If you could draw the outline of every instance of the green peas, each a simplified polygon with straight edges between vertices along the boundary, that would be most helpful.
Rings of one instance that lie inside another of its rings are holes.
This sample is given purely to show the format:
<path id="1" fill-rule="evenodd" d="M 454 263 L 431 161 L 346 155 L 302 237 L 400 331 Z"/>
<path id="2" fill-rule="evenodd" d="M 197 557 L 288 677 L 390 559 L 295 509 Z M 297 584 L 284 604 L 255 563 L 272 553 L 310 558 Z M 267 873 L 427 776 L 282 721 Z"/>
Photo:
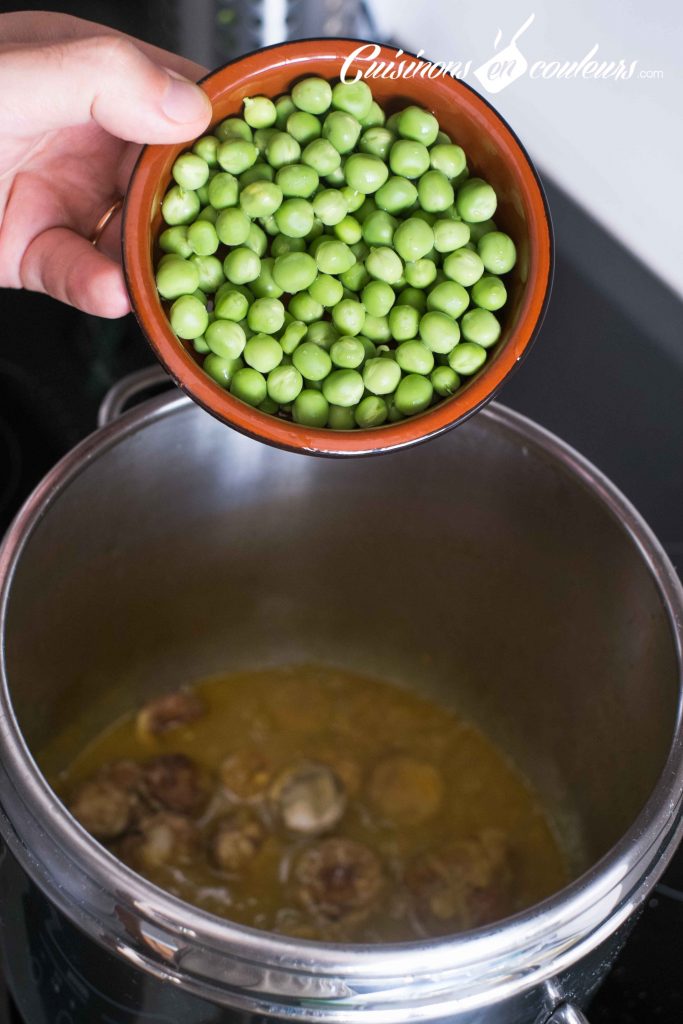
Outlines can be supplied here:
<path id="1" fill-rule="evenodd" d="M 318 391 L 311 389 L 305 389 L 300 392 L 293 405 L 292 415 L 295 422 L 302 425 L 312 427 L 324 427 L 327 423 L 329 412 L 329 405 L 327 399 Z"/>
<path id="2" fill-rule="evenodd" d="M 356 408 L 354 416 L 356 424 L 361 428 L 365 429 L 382 425 L 386 420 L 388 416 L 388 407 L 386 401 L 381 397 L 374 395 L 369 395 L 362 399 Z"/>
<path id="3" fill-rule="evenodd" d="M 279 97 L 275 100 L 276 114 L 276 125 L 278 129 L 284 129 L 289 115 L 297 109 L 290 95 L 286 94 Z"/>
<path id="4" fill-rule="evenodd" d="M 327 351 L 331 349 L 332 344 L 339 338 L 339 334 L 333 324 L 329 321 L 321 320 L 309 326 L 307 334 L 307 340 L 315 343 Z"/>
<path id="5" fill-rule="evenodd" d="M 308 289 L 317 275 L 317 268 L 316 261 L 307 253 L 292 252 L 276 258 L 273 267 L 273 277 L 277 284 L 286 292 L 291 294 Z"/>
<path id="6" fill-rule="evenodd" d="M 310 286 L 309 291 L 312 297 L 324 307 L 329 308 L 334 306 L 343 298 L 343 287 L 340 281 L 333 277 L 327 274 L 319 274 Z"/>
<path id="7" fill-rule="evenodd" d="M 341 155 L 327 139 L 320 138 L 315 140 L 307 145 L 301 154 L 301 162 L 315 170 L 321 176 L 329 175 L 341 165 Z"/>
<path id="8" fill-rule="evenodd" d="M 244 284 L 254 280 L 259 276 L 261 265 L 260 258 L 251 250 L 245 247 L 239 247 L 232 250 L 224 259 L 223 267 L 226 279 L 234 284 Z"/>
<path id="9" fill-rule="evenodd" d="M 273 239 L 271 245 L 271 254 L 274 258 L 289 252 L 305 252 L 307 247 L 305 239 L 298 239 L 292 238 L 282 235 L 276 235 Z"/>
<path id="10" fill-rule="evenodd" d="M 244 364 L 241 358 L 225 358 L 210 352 L 206 357 L 203 364 L 203 369 L 214 381 L 224 388 L 228 388 L 236 372 L 242 368 Z M 195 347 L 197 343 L 195 340 Z"/>
<path id="11" fill-rule="evenodd" d="M 396 389 L 401 378 L 401 368 L 395 360 L 384 358 L 376 358 L 367 360 L 363 369 L 362 381 L 366 389 L 374 395 L 383 395 L 393 393 Z"/>
<path id="12" fill-rule="evenodd" d="M 346 215 L 338 224 L 334 225 L 334 234 L 340 240 L 350 245 L 354 244 L 361 240 L 362 236 L 362 229 L 360 223 L 352 216 Z"/>
<path id="13" fill-rule="evenodd" d="M 461 248 L 447 256 L 443 264 L 443 269 L 447 277 L 461 285 L 467 287 L 471 286 L 482 277 L 484 269 L 483 262 L 477 253 L 467 248 Z"/>
<path id="14" fill-rule="evenodd" d="M 175 161 L 172 168 L 172 176 L 180 188 L 186 190 L 195 190 L 205 185 L 209 177 L 209 166 L 205 159 L 194 153 L 182 153 Z"/>
<path id="15" fill-rule="evenodd" d="M 244 213 L 252 219 L 259 218 L 267 218 L 275 213 L 283 201 L 283 193 L 276 183 L 265 181 L 258 181 L 251 183 L 242 190 L 239 197 L 239 203 Z"/>
<path id="16" fill-rule="evenodd" d="M 332 308 L 332 319 L 335 326 L 342 334 L 352 336 L 359 334 L 362 330 L 366 314 L 366 311 L 362 303 L 351 299 L 343 299 Z"/>
<path id="17" fill-rule="evenodd" d="M 392 287 L 384 281 L 378 280 L 372 280 L 364 287 L 361 297 L 364 305 L 368 314 L 375 317 L 382 317 L 387 315 L 392 307 L 396 299 L 395 293 Z"/>
<path id="18" fill-rule="evenodd" d="M 274 334 L 284 326 L 285 308 L 283 304 L 278 298 L 263 297 L 256 299 L 249 309 L 247 318 L 248 326 L 255 332 L 265 334 Z"/>
<path id="19" fill-rule="evenodd" d="M 491 186 L 480 178 L 469 178 L 458 188 L 455 204 L 458 213 L 463 220 L 474 223 L 484 221 L 492 217 L 497 207 L 497 198 L 495 192 Z"/>
<path id="20" fill-rule="evenodd" d="M 307 331 L 307 325 L 301 321 L 295 320 L 287 324 L 279 339 L 281 347 L 286 355 L 291 355 L 306 335 Z"/>
<path id="21" fill-rule="evenodd" d="M 299 321 L 309 324 L 318 321 L 322 316 L 324 311 L 324 307 L 312 297 L 309 291 L 301 291 L 291 297 L 288 306 L 288 312 Z"/>
<path id="22" fill-rule="evenodd" d="M 177 185 L 169 189 L 162 202 L 161 208 L 163 218 L 167 224 L 172 225 L 188 224 L 194 221 L 200 209 L 200 200 L 195 191 L 184 189 Z"/>
<path id="23" fill-rule="evenodd" d="M 327 80 L 317 77 L 308 77 L 295 84 L 292 90 L 291 99 L 295 107 L 308 113 L 316 115 L 323 114 L 329 107 L 332 101 L 332 88 Z"/>
<path id="24" fill-rule="evenodd" d="M 273 270 L 274 258 L 268 257 L 261 260 L 261 265 L 259 275 L 251 284 L 251 289 L 255 297 L 260 298 L 278 298 L 282 295 L 283 290 L 273 278 Z"/>
<path id="25" fill-rule="evenodd" d="M 364 389 L 364 383 L 363 376 L 355 369 L 338 369 L 331 372 L 322 380 L 322 392 L 328 403 L 341 406 L 346 408 L 357 405 L 363 395 Z"/>
<path id="26" fill-rule="evenodd" d="M 411 180 L 419 177 L 427 171 L 430 165 L 430 156 L 429 151 L 421 142 L 405 139 L 399 139 L 393 144 L 389 156 L 390 167 L 393 174 Z"/>
<path id="27" fill-rule="evenodd" d="M 353 430 L 356 425 L 353 408 L 345 408 L 340 406 L 330 405 L 327 424 L 331 429 L 338 430 Z"/>
<path id="28" fill-rule="evenodd" d="M 435 280 L 437 275 L 437 267 L 433 260 L 425 258 L 405 264 L 405 275 L 407 283 L 412 287 L 420 289 L 429 287 Z"/>
<path id="29" fill-rule="evenodd" d="M 375 209 L 363 220 L 362 229 L 362 237 L 367 244 L 373 246 L 387 246 L 391 245 L 396 230 L 398 226 L 398 220 L 382 210 Z"/>
<path id="30" fill-rule="evenodd" d="M 361 126 L 353 116 L 340 110 L 333 110 L 325 118 L 322 128 L 322 136 L 329 141 L 340 154 L 346 154 L 353 150 L 360 136 Z"/>
<path id="31" fill-rule="evenodd" d="M 364 81 L 360 80 L 356 82 L 338 82 L 332 90 L 331 102 L 334 108 L 348 112 L 356 118 L 366 117 L 370 112 L 373 101 L 371 90 Z"/>
<path id="32" fill-rule="evenodd" d="M 221 141 L 230 140 L 235 140 L 252 141 L 253 137 L 253 133 L 251 127 L 241 118 L 235 117 L 231 117 L 223 120 L 215 129 L 215 134 Z"/>
<path id="33" fill-rule="evenodd" d="M 330 350 L 330 355 L 333 365 L 339 368 L 355 369 L 361 365 L 365 358 L 365 349 L 363 344 L 357 337 L 343 337 L 333 343 Z"/>
<path id="34" fill-rule="evenodd" d="M 398 411 L 407 416 L 417 414 L 425 410 L 429 405 L 433 396 L 433 387 L 431 381 L 423 375 L 415 374 L 409 374 L 401 379 L 394 396 L 394 402 Z"/>
<path id="35" fill-rule="evenodd" d="M 286 127 L 287 133 L 291 135 L 299 144 L 304 146 L 315 139 L 321 136 L 321 124 L 318 118 L 313 115 L 303 111 L 294 111 L 287 119 Z"/>
<path id="36" fill-rule="evenodd" d="M 261 157 L 265 156 L 267 144 L 269 140 L 277 129 L 277 128 L 269 127 L 271 128 L 265 128 L 257 129 L 254 133 L 253 141 Z"/>
<path id="37" fill-rule="evenodd" d="M 226 172 L 219 172 L 212 177 L 208 184 L 208 195 L 211 206 L 218 210 L 236 205 L 239 194 L 239 182 L 235 176 Z"/>
<path id="38" fill-rule="evenodd" d="M 442 365 L 435 368 L 429 376 L 435 392 L 441 397 L 449 397 L 459 388 L 461 383 L 460 378 L 456 372 L 448 365 Z M 457 350 L 457 346 L 456 349 L 452 350 L 451 357 Z"/>
<path id="39" fill-rule="evenodd" d="M 184 294 L 177 298 L 171 307 L 169 317 L 172 329 L 179 338 L 189 340 L 204 335 L 209 322 L 208 314 L 204 303 L 193 295 Z"/>
<path id="40" fill-rule="evenodd" d="M 320 381 L 326 378 L 332 370 L 332 359 L 326 350 L 312 341 L 307 341 L 297 346 L 292 355 L 292 363 L 307 381 Z"/>
<path id="41" fill-rule="evenodd" d="M 294 365 L 278 365 L 267 376 L 267 389 L 268 395 L 275 403 L 284 404 L 292 402 L 297 398 L 303 387 L 303 377 Z"/>
<path id="42" fill-rule="evenodd" d="M 234 175 L 242 173 L 254 164 L 258 158 L 259 154 L 257 149 L 252 142 L 236 138 L 230 138 L 220 144 L 217 151 L 217 160 L 223 170 Z"/>
<path id="43" fill-rule="evenodd" d="M 246 336 L 242 327 L 237 323 L 223 319 L 217 319 L 208 325 L 205 334 L 205 340 L 210 350 L 216 355 L 225 359 L 234 360 L 241 356 L 244 350 L 246 342 Z"/>
<path id="44" fill-rule="evenodd" d="M 319 183 L 319 175 L 313 168 L 301 163 L 293 163 L 280 168 L 276 173 L 275 182 L 281 190 L 283 195 L 288 197 L 309 198 L 315 193 Z"/>
<path id="45" fill-rule="evenodd" d="M 376 192 L 386 181 L 388 177 L 388 170 L 386 164 L 379 158 L 369 154 L 355 153 L 347 158 L 344 170 L 347 184 L 356 191 L 361 192 L 367 195 Z"/>
<path id="46" fill-rule="evenodd" d="M 415 373 L 425 375 L 429 374 L 434 366 L 434 356 L 431 350 L 424 343 L 417 340 L 410 340 L 402 343 L 396 350 L 396 360 L 399 367 L 407 373 Z"/>
<path id="47" fill-rule="evenodd" d="M 253 182 L 262 180 L 273 181 L 275 176 L 274 169 L 262 161 L 258 161 L 242 173 L 238 177 L 240 187 L 242 188 Z"/>
<path id="48" fill-rule="evenodd" d="M 205 292 L 215 292 L 224 283 L 225 279 L 221 261 L 216 257 L 212 255 L 204 256 L 194 254 L 190 259 L 197 269 L 199 278 L 198 287 Z"/>
<path id="49" fill-rule="evenodd" d="M 365 127 L 371 127 L 384 125 L 386 118 L 384 113 L 380 106 L 373 100 L 368 113 L 362 117 L 359 118 L 360 123 Z"/>
<path id="50" fill-rule="evenodd" d="M 394 232 L 393 244 L 399 255 L 407 262 L 415 262 L 428 254 L 434 246 L 434 234 L 432 228 L 426 223 L 420 219 L 413 217 L 402 222 Z"/>
<path id="51" fill-rule="evenodd" d="M 310 233 L 314 219 L 314 206 L 304 198 L 290 198 L 284 200 L 274 215 L 278 228 L 283 235 L 295 238 L 304 238 Z"/>
<path id="52" fill-rule="evenodd" d="M 479 240 L 478 247 L 478 252 L 485 269 L 493 274 L 501 274 L 509 272 L 514 266 L 516 261 L 516 249 L 513 241 L 507 234 L 497 231 L 490 231 Z"/>
<path id="53" fill-rule="evenodd" d="M 434 247 L 438 253 L 448 253 L 460 248 L 468 243 L 470 238 L 470 227 L 463 221 L 456 221 L 449 218 L 443 218 L 436 221 L 433 226 L 434 238 Z"/>
<path id="54" fill-rule="evenodd" d="M 345 296 L 349 298 L 349 293 L 358 293 L 370 281 L 370 277 L 362 262 L 357 262 L 339 276 L 345 290 Z"/>
<path id="55" fill-rule="evenodd" d="M 217 149 L 220 141 L 213 135 L 208 135 L 197 139 L 192 148 L 192 151 L 204 160 L 211 169 L 217 167 Z"/>
<path id="56" fill-rule="evenodd" d="M 345 200 L 341 193 L 335 189 L 326 189 L 317 193 L 313 200 L 312 206 L 316 217 L 326 226 L 332 226 L 340 223 L 347 214 L 347 205 Z"/>
<path id="57" fill-rule="evenodd" d="M 238 322 L 242 320 L 246 317 L 249 306 L 249 299 L 241 292 L 236 290 L 234 286 L 227 282 L 219 288 L 216 294 L 214 302 L 214 310 L 216 317 L 233 321 Z"/>
<path id="58" fill-rule="evenodd" d="M 297 163 L 301 156 L 301 147 L 297 141 L 290 135 L 286 132 L 280 132 L 276 131 L 268 139 L 265 152 L 268 162 L 272 167 L 277 168 L 290 164 Z"/>
<path id="59" fill-rule="evenodd" d="M 397 301 L 404 305 L 410 305 L 421 312 L 425 312 L 427 307 L 427 300 L 423 290 L 409 286 L 400 291 L 397 297 Z"/>
<path id="60" fill-rule="evenodd" d="M 443 312 L 456 320 L 468 308 L 470 297 L 466 289 L 455 281 L 443 281 L 431 289 L 427 298 L 427 309 Z"/>
<path id="61" fill-rule="evenodd" d="M 169 300 L 194 293 L 199 286 L 199 276 L 197 267 L 191 262 L 174 256 L 162 264 L 157 271 L 156 280 L 157 289 L 162 298 Z"/>
<path id="62" fill-rule="evenodd" d="M 460 330 L 457 322 L 451 317 L 444 313 L 437 311 L 429 311 L 422 316 L 419 325 L 419 331 L 420 337 L 427 347 L 436 353 L 448 354 L 458 343 L 460 338 Z"/>
<path id="63" fill-rule="evenodd" d="M 213 224 L 205 220 L 197 220 L 187 227 L 187 240 L 195 254 L 203 256 L 207 256 L 212 255 L 217 250 L 219 243 L 217 231 Z"/>
<path id="64" fill-rule="evenodd" d="M 371 277 L 389 284 L 396 284 L 400 279 L 403 273 L 403 265 L 397 253 L 387 247 L 379 247 L 371 250 L 365 261 L 366 268 Z"/>
<path id="65" fill-rule="evenodd" d="M 416 106 L 409 106 L 399 113 L 397 124 L 398 133 L 404 138 L 414 140 L 428 146 L 435 142 L 439 131 L 439 124 L 434 115 L 423 109 Z"/>
<path id="66" fill-rule="evenodd" d="M 454 203 L 454 192 L 453 187 L 447 177 L 441 171 L 432 169 L 425 172 L 418 181 L 418 200 L 423 210 L 431 213 L 445 211 Z"/>
<path id="67" fill-rule="evenodd" d="M 391 147 L 396 140 L 395 134 L 387 129 L 382 127 L 373 127 L 363 132 L 358 147 L 361 152 L 373 155 L 384 161 L 388 159 L 389 154 Z"/>
<path id="68" fill-rule="evenodd" d="M 448 143 L 446 144 L 438 143 L 430 149 L 430 161 L 432 168 L 442 173 L 449 179 L 457 178 L 466 168 L 466 157 L 464 152 L 460 146 Z"/>
<path id="69" fill-rule="evenodd" d="M 377 207 L 389 213 L 399 213 L 410 209 L 417 202 L 418 191 L 415 185 L 408 178 L 394 175 L 388 178 L 386 182 L 377 191 L 374 197 Z"/>
<path id="70" fill-rule="evenodd" d="M 472 299 L 476 305 L 490 311 L 495 311 L 501 308 L 505 303 L 507 299 L 507 292 L 503 281 L 499 278 L 495 276 L 485 275 L 473 285 L 471 292 Z"/>
<path id="71" fill-rule="evenodd" d="M 499 337 L 501 330 L 499 322 L 492 312 L 481 308 L 473 308 L 462 317 L 461 324 L 462 334 L 466 341 L 475 343 L 484 348 L 488 348 L 495 344 Z"/>
<path id="72" fill-rule="evenodd" d="M 267 247 L 267 240 L 266 233 L 257 224 L 252 223 L 250 227 L 248 236 L 244 244 L 248 248 L 252 249 L 260 258 L 265 254 Z"/>
<path id="73" fill-rule="evenodd" d="M 484 235 L 492 231 L 496 231 L 497 227 L 493 219 L 488 219 L 488 220 L 469 225 L 470 229 L 470 241 L 476 245 Z"/>
<path id="74" fill-rule="evenodd" d="M 188 228 L 184 225 L 180 225 L 167 228 L 159 235 L 159 246 L 163 252 L 178 255 L 184 258 L 188 257 L 192 254 L 193 250 L 188 239 Z"/>
<path id="75" fill-rule="evenodd" d="M 332 275 L 343 273 L 356 263 L 356 258 L 345 243 L 335 240 L 325 240 L 317 247 L 315 258 L 318 269 L 323 273 Z"/>
<path id="76" fill-rule="evenodd" d="M 251 222 L 248 216 L 238 207 L 232 207 L 222 210 L 218 215 L 214 231 L 220 242 L 232 246 L 241 246 L 247 241 L 251 227 Z"/>
<path id="77" fill-rule="evenodd" d="M 347 205 L 348 213 L 354 213 L 361 207 L 362 207 L 366 199 L 365 195 L 346 185 L 340 191 Z"/>
<path id="78" fill-rule="evenodd" d="M 251 337 L 246 343 L 243 356 L 245 362 L 254 369 L 263 374 L 267 374 L 282 362 L 283 352 L 277 340 L 266 334 L 258 333 Z M 258 300 L 262 302 L 271 300 Z"/>
<path id="79" fill-rule="evenodd" d="M 470 375 L 476 372 L 483 364 L 486 360 L 487 356 L 486 349 L 477 344 L 468 341 L 464 341 L 451 351 L 448 355 L 448 366 L 458 374 Z"/>
<path id="80" fill-rule="evenodd" d="M 418 312 L 413 306 L 407 305 L 394 305 L 388 315 L 390 329 L 392 337 L 397 341 L 403 341 L 415 338 L 417 334 L 420 317 Z"/>
<path id="81" fill-rule="evenodd" d="M 263 96 L 257 96 L 255 97 L 246 97 L 244 101 L 244 119 L 251 128 L 258 129 L 267 128 L 275 124 L 277 117 L 277 111 L 274 103 L 270 98 Z"/>
<path id="82" fill-rule="evenodd" d="M 230 393 L 244 402 L 255 407 L 259 406 L 267 397 L 267 390 L 266 381 L 262 373 L 251 367 L 245 367 L 237 370 L 230 384 Z"/>

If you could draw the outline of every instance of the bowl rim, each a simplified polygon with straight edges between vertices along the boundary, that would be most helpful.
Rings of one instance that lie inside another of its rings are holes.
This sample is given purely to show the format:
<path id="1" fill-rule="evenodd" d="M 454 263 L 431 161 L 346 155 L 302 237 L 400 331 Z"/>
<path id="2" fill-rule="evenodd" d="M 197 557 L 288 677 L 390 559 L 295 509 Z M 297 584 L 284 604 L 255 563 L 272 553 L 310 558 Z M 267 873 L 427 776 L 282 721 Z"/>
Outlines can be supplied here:
<path id="1" fill-rule="evenodd" d="M 422 443 L 467 420 L 493 399 L 527 355 L 539 333 L 549 304 L 554 274 L 555 244 L 550 210 L 541 179 L 529 155 L 516 133 L 493 105 L 466 82 L 450 76 L 452 88 L 470 106 L 479 107 L 488 119 L 493 117 L 521 158 L 519 169 L 524 180 L 530 207 L 537 215 L 536 259 L 538 263 L 533 279 L 528 280 L 519 321 L 493 359 L 454 396 L 417 415 L 395 423 L 349 431 L 307 427 L 269 415 L 233 397 L 208 377 L 172 332 L 165 315 L 160 316 L 150 299 L 148 275 L 135 238 L 147 223 L 149 211 L 140 194 L 155 158 L 169 146 L 143 146 L 133 168 L 122 209 L 121 232 L 122 267 L 134 314 L 143 333 L 156 356 L 178 386 L 211 415 L 248 436 L 281 449 L 319 456 L 340 457 L 376 455 Z M 227 69 L 270 55 L 279 55 L 286 64 L 290 54 L 315 47 L 328 49 L 350 44 L 374 45 L 389 53 L 389 47 L 366 40 L 337 36 L 309 38 L 273 44 L 233 59 L 212 70 L 198 82 L 212 98 L 223 90 L 218 84 Z M 179 151 L 187 147 L 188 142 L 173 144 Z M 405 49 L 402 56 L 419 58 Z M 349 54 L 335 52 L 341 59 Z"/>

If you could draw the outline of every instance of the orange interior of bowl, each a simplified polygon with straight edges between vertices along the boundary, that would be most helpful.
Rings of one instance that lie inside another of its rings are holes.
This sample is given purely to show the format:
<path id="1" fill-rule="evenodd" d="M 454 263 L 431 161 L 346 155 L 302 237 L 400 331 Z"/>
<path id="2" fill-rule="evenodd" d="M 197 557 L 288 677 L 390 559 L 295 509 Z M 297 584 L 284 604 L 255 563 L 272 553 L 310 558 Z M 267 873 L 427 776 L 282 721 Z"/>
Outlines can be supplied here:
<path id="1" fill-rule="evenodd" d="M 469 87 L 448 76 L 395 79 L 367 78 L 376 100 L 388 113 L 414 102 L 433 112 L 443 128 L 466 152 L 470 169 L 490 182 L 498 195 L 497 225 L 514 239 L 518 253 L 517 265 L 506 279 L 509 297 L 504 312 L 501 337 L 482 369 L 452 397 L 416 416 L 372 429 L 344 431 L 305 427 L 262 412 L 234 398 L 204 373 L 194 356 L 174 335 L 156 290 L 153 262 L 155 240 L 161 229 L 160 202 L 170 182 L 173 161 L 189 144 L 145 147 L 136 166 L 126 198 L 123 233 L 124 270 L 136 315 L 156 354 L 179 385 L 208 411 L 245 433 L 281 447 L 330 454 L 361 454 L 401 447 L 436 434 L 473 413 L 491 398 L 528 348 L 543 312 L 550 287 L 552 246 L 550 226 L 542 190 L 529 159 L 513 133 L 495 111 Z M 288 91 L 297 79 L 311 74 L 338 80 L 343 61 L 360 47 L 357 40 L 318 39 L 292 42 L 254 52 L 212 73 L 201 83 L 212 102 L 216 122 L 239 113 L 244 97 L 262 94 L 274 97 Z M 396 60 L 395 50 L 377 46 L 377 61 Z"/>

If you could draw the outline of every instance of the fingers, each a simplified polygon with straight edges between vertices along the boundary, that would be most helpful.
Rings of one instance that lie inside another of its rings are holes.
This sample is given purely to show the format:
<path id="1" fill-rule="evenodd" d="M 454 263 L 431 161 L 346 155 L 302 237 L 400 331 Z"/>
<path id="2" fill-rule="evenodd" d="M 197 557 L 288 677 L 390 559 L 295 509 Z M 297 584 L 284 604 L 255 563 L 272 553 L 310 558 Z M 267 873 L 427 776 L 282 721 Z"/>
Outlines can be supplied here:
<path id="1" fill-rule="evenodd" d="M 106 34 L 38 47 L 23 47 L 0 55 L 0 128 L 4 134 L 25 137 L 70 126 L 85 124 L 94 119 L 106 130 L 119 138 L 140 143 L 171 143 L 195 137 L 207 127 L 211 117 L 211 102 L 199 87 L 158 65 L 124 36 Z"/>
<path id="2" fill-rule="evenodd" d="M 63 227 L 55 227 L 41 233 L 29 245 L 22 260 L 20 271 L 21 285 L 25 288 L 50 295 L 85 312 L 107 318 L 116 318 L 127 314 L 130 306 L 121 268 L 117 263 L 79 235 Z"/>

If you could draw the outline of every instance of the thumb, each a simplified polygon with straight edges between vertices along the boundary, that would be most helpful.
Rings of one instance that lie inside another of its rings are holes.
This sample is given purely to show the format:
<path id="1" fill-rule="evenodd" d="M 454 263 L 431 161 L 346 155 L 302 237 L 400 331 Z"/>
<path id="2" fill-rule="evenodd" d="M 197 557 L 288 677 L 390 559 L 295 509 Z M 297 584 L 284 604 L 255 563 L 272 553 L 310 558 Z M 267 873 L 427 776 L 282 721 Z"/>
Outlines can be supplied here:
<path id="1" fill-rule="evenodd" d="M 183 141 L 201 134 L 210 122 L 212 110 L 209 99 L 199 86 L 155 63 L 130 41 L 122 36 L 102 35 L 39 47 L 28 47 L 0 54 L 0 132 L 18 137 L 28 137 L 56 129 L 85 124 L 93 120 L 114 136 L 137 143 L 169 143 Z"/>

